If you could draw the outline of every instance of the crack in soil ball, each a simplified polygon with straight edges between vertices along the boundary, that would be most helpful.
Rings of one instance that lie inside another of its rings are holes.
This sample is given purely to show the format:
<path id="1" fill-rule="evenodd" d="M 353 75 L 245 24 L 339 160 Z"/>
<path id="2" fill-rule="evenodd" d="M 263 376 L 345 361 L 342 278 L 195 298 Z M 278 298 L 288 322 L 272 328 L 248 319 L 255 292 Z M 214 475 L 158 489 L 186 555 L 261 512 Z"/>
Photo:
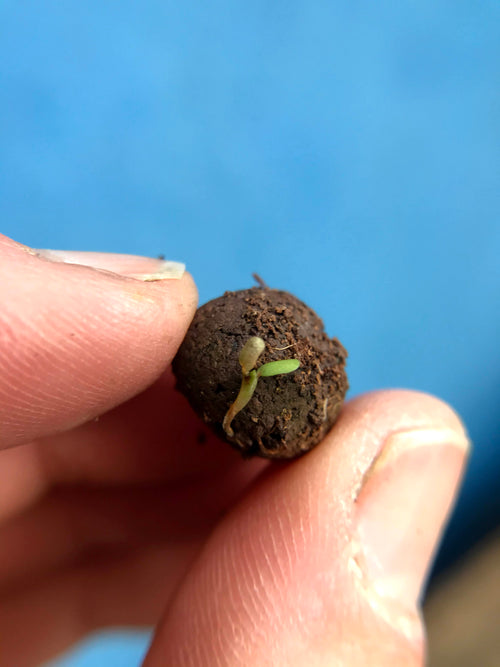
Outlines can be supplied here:
<path id="1" fill-rule="evenodd" d="M 338 340 L 327 336 L 321 319 L 307 306 L 290 293 L 261 286 L 234 292 L 230 292 L 200 307 L 173 362 L 173 369 L 177 379 L 177 387 L 186 397 L 197 414 L 222 438 L 247 457 L 256 455 L 272 459 L 289 459 L 302 455 L 319 443 L 337 419 L 348 387 L 345 365 L 347 352 Z M 298 368 L 267 377 L 263 376 L 253 388 L 253 393 L 244 407 L 232 417 L 230 428 L 223 429 L 224 419 L 238 396 L 242 383 L 242 366 L 238 358 L 251 337 L 260 337 L 266 346 L 258 356 L 259 368 L 271 362 L 295 359 L 301 364 Z"/>

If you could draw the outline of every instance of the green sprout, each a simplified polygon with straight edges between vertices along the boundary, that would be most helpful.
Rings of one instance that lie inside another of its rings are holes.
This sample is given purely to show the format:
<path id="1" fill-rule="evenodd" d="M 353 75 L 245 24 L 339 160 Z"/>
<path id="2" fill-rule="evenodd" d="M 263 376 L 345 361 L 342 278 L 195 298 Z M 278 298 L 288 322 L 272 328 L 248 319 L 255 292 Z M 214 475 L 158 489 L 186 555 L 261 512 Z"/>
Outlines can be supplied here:
<path id="1" fill-rule="evenodd" d="M 240 353 L 239 360 L 242 370 L 242 380 L 239 392 L 236 399 L 229 408 L 223 420 L 223 429 L 229 437 L 234 437 L 234 432 L 231 427 L 231 423 L 234 418 L 247 404 L 251 398 L 256 388 L 259 377 L 269 377 L 277 375 L 290 373 L 298 369 L 300 365 L 299 359 L 289 359 L 269 362 L 255 369 L 256 364 L 259 357 L 265 349 L 265 344 L 263 339 L 259 337 L 251 337 L 245 344 Z"/>

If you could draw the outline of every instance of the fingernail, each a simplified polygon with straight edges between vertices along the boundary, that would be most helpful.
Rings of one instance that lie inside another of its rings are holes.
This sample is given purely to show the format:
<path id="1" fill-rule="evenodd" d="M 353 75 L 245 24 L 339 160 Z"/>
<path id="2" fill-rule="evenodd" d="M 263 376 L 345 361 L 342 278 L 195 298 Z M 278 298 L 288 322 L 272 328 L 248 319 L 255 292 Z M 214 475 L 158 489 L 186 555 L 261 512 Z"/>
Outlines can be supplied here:
<path id="1" fill-rule="evenodd" d="M 167 279 L 180 279 L 186 270 L 183 263 L 156 258 L 152 258 L 132 255 L 76 251 L 69 251 L 42 249 L 37 249 L 35 254 L 44 259 L 56 262 L 84 265 L 94 268 L 108 271 L 143 281 L 155 281 Z"/>
<path id="2" fill-rule="evenodd" d="M 362 555 L 361 564 L 372 586 L 382 596 L 393 598 L 413 606 L 418 600 L 441 534 L 457 493 L 469 447 L 466 436 L 450 429 L 428 429 L 394 434 L 387 439 L 382 451 L 366 474 L 356 502 L 356 520 Z"/>

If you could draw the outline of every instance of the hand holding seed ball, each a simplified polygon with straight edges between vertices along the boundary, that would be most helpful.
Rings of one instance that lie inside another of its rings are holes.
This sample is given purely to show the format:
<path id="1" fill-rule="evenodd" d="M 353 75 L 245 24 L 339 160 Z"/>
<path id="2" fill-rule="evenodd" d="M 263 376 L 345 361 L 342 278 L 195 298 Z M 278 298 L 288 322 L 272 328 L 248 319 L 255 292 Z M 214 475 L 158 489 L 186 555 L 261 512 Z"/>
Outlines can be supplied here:
<path id="1" fill-rule="evenodd" d="M 273 459 L 290 459 L 305 453 L 319 443 L 337 419 L 348 387 L 345 369 L 346 351 L 337 339 L 330 339 L 324 331 L 323 323 L 313 311 L 290 293 L 261 286 L 237 292 L 229 292 L 199 308 L 173 364 L 179 390 L 185 394 L 195 411 L 221 437 L 247 457 L 256 455 Z"/>
<path id="2" fill-rule="evenodd" d="M 423 663 L 422 621 L 418 609 L 421 587 L 460 478 L 467 447 L 462 425 L 451 409 L 433 397 L 410 391 L 380 391 L 357 397 L 345 405 L 334 428 L 328 430 L 338 414 L 347 384 L 344 371 L 345 349 L 325 334 L 320 319 L 288 293 L 260 288 L 230 294 L 201 308 L 185 338 L 196 309 L 197 291 L 190 276 L 156 259 L 92 253 L 39 252 L 0 235 L 0 666 L 38 667 L 94 631 L 112 626 L 157 626 L 143 667 L 230 665 L 234 667 L 302 667 L 308 665 L 415 667 Z M 310 453 L 281 466 L 259 457 L 244 461 L 202 424 L 176 386 L 169 365 L 185 337 L 174 365 L 201 417 L 245 456 L 290 457 L 316 446 Z"/>

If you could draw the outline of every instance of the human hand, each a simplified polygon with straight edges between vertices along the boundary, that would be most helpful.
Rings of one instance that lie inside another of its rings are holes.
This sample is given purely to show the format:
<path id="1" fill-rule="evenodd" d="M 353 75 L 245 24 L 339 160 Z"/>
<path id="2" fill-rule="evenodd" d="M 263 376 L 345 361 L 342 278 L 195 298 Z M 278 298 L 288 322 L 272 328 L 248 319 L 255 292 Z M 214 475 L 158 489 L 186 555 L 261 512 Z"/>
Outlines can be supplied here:
<path id="1" fill-rule="evenodd" d="M 158 624 L 145 667 L 167 666 L 379 666 L 422 665 L 424 647 L 418 604 L 422 584 L 457 487 L 467 453 L 467 441 L 458 417 L 444 404 L 425 394 L 389 390 L 358 397 L 346 405 L 339 421 L 323 443 L 303 458 L 282 465 L 259 460 L 245 461 L 207 431 L 176 391 L 168 366 L 188 326 L 196 305 L 196 290 L 189 276 L 150 283 L 118 274 L 152 273 L 159 267 L 156 260 L 80 254 L 72 259 L 101 266 L 109 271 L 49 261 L 0 236 L 0 631 L 0 666 L 26 667 L 40 664 L 95 629 L 112 626 Z"/>

